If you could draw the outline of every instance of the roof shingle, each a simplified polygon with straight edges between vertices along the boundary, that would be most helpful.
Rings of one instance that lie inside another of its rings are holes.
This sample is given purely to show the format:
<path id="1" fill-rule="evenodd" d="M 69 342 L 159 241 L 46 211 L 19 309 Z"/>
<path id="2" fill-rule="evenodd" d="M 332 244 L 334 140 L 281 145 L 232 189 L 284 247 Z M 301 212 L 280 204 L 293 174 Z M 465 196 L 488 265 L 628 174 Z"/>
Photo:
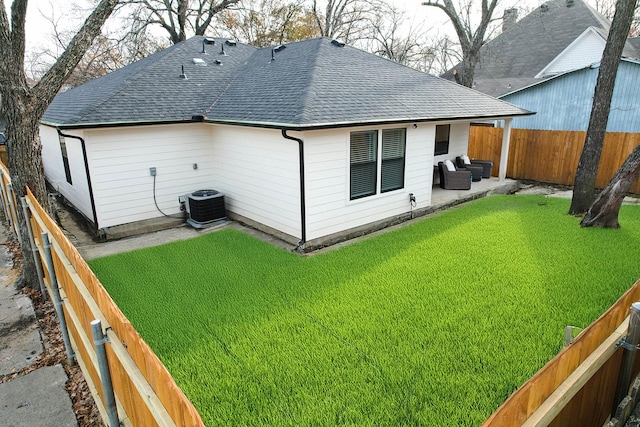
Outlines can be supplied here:
<path id="1" fill-rule="evenodd" d="M 481 93 L 407 67 L 349 46 L 339 47 L 325 37 L 289 44 L 283 49 L 273 53 L 271 48 L 257 49 L 247 45 L 226 46 L 226 57 L 219 53 L 223 39 L 216 39 L 216 47 L 207 46 L 207 54 L 201 54 L 203 37 L 194 37 L 188 40 L 121 69 L 57 96 L 43 117 L 43 123 L 64 127 L 84 127 L 120 124 L 191 121 L 194 116 L 202 116 L 206 121 L 286 128 L 310 128 L 355 125 L 367 123 L 512 116 L 530 113 Z M 202 58 L 207 66 L 194 65 L 193 58 Z M 182 65 L 188 78 L 180 78 Z"/>

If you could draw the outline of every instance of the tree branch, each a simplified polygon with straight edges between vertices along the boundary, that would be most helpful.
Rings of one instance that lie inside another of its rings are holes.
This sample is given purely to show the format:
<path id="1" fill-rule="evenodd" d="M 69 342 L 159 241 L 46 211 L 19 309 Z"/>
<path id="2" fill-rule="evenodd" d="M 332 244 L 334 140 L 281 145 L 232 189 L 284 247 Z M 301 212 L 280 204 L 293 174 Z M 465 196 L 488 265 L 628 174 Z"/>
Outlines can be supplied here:
<path id="1" fill-rule="evenodd" d="M 103 24 L 112 12 L 118 3 L 118 0 L 102 0 L 87 19 L 82 27 L 72 39 L 64 53 L 59 57 L 57 61 L 33 89 L 35 98 L 39 100 L 38 114 L 42 114 L 66 79 L 70 76 L 76 66 L 84 54 L 91 45 L 94 39 L 99 34 Z"/>

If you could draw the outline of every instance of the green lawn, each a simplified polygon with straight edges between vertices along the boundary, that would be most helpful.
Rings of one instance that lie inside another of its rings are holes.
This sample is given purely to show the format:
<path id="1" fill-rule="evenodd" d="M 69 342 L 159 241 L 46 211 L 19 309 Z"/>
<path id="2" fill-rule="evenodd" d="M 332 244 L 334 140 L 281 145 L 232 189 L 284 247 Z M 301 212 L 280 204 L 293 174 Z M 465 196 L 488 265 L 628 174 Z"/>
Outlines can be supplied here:
<path id="1" fill-rule="evenodd" d="M 640 207 L 622 207 L 619 230 L 580 229 L 579 220 L 566 214 L 570 201 L 536 196 L 490 196 L 391 232 L 308 258 L 292 254 L 233 230 L 211 233 L 199 238 L 95 260 L 89 263 L 108 291 L 170 371 L 209 426 L 253 425 L 296 426 L 372 425 L 389 426 L 479 425 L 516 389 L 561 349 L 565 325 L 588 326 L 640 277 Z"/>

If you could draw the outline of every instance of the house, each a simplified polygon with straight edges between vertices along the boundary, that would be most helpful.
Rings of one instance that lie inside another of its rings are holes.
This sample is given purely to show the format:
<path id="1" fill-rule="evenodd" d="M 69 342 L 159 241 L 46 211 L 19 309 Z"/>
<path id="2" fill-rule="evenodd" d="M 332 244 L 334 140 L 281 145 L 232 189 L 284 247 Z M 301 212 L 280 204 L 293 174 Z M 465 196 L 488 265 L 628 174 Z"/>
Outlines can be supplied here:
<path id="1" fill-rule="evenodd" d="M 201 189 L 214 189 L 224 194 L 228 216 L 309 248 L 354 229 L 380 223 L 430 205 L 434 164 L 467 152 L 470 121 L 506 119 L 507 128 L 512 118 L 533 113 L 475 91 L 323 37 L 262 50 L 230 40 L 195 37 L 57 96 L 40 122 L 46 180 L 90 221 L 96 231 L 106 237 L 117 236 L 117 229 L 141 227 L 166 215 L 180 214 L 179 196 Z M 415 207 L 410 202 L 410 194 L 415 198 Z"/>
<path id="2" fill-rule="evenodd" d="M 474 81 L 474 88 L 479 91 L 497 97 L 533 84 L 567 71 L 584 68 L 600 61 L 605 46 L 610 24 L 608 20 L 583 0 L 551 0 L 541 5 L 519 21 L 503 27 L 502 33 L 488 42 L 481 48 L 479 62 L 475 68 Z M 637 39 L 628 39 L 622 55 L 628 58 L 640 58 L 640 44 Z M 462 72 L 461 63 L 441 76 L 450 80 L 454 79 L 453 71 Z M 504 23 L 513 22 L 513 9 L 509 9 L 505 12 Z"/>
<path id="3" fill-rule="evenodd" d="M 511 127 L 542 130 L 587 131 L 599 68 L 599 62 L 590 66 L 565 72 L 501 96 L 499 98 L 526 109 L 536 110 L 536 116 L 514 118 Z M 618 69 L 607 127 L 607 132 L 617 132 L 640 133 L 640 61 L 623 58 Z"/>

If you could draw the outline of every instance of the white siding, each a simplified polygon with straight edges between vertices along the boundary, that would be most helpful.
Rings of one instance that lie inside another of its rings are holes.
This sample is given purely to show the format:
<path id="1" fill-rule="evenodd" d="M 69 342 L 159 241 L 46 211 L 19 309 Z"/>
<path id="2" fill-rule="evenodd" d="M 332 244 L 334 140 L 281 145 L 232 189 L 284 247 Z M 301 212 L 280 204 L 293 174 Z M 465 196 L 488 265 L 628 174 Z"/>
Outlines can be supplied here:
<path id="1" fill-rule="evenodd" d="M 591 28 L 589 28 L 562 52 L 535 77 L 539 78 L 558 74 L 567 71 L 586 67 L 601 60 L 606 41 Z"/>
<path id="2" fill-rule="evenodd" d="M 166 214 L 179 213 L 178 196 L 200 189 L 212 188 L 224 193 L 227 210 L 297 238 L 301 237 L 300 189 L 298 143 L 283 138 L 280 131 L 235 126 L 184 124 L 91 130 L 84 133 L 92 176 L 99 229 L 162 216 L 155 207 L 153 197 L 153 179 L 148 168 L 156 167 L 156 201 Z M 430 206 L 434 162 L 435 123 L 401 126 L 407 129 L 404 188 L 350 201 L 349 186 L 349 151 L 350 131 L 383 128 L 379 127 L 338 129 L 289 134 L 304 139 L 307 231 L 307 240 L 319 238 L 410 212 L 409 193 L 415 194 L 418 209 Z M 66 189 L 57 135 L 51 130 L 43 130 L 47 140 L 46 148 L 52 182 L 61 182 L 60 189 Z M 452 123 L 451 127 L 449 153 L 435 160 L 452 159 L 468 151 L 469 123 Z M 81 151 L 70 145 L 70 157 L 82 159 Z M 91 214 L 87 190 L 84 204 Z M 74 186 L 76 177 L 81 184 L 80 174 L 74 171 Z"/>
<path id="3" fill-rule="evenodd" d="M 180 213 L 178 197 L 196 190 L 215 187 L 212 178 L 211 126 L 206 125 L 186 124 L 184 125 L 166 125 L 119 128 L 110 128 L 86 131 L 86 139 L 99 227 L 103 228 L 163 216 L 154 205 L 153 178 L 150 174 L 150 167 L 156 167 L 157 173 L 155 194 L 158 206 L 168 215 Z M 197 163 L 197 169 L 192 168 Z"/>
<path id="4" fill-rule="evenodd" d="M 303 137 L 305 142 L 306 174 L 307 241 L 405 213 L 410 212 L 409 193 L 414 193 L 418 208 L 428 207 L 430 203 L 433 169 L 433 158 L 435 126 L 430 124 L 420 124 L 417 128 L 407 125 L 407 132 L 404 188 L 355 200 L 350 200 L 349 187 L 350 172 L 349 165 L 349 150 L 350 132 L 357 129 L 346 129 L 306 132 Z M 383 129 L 373 127 L 356 130 Z M 385 128 L 398 128 L 398 125 Z"/>
<path id="5" fill-rule="evenodd" d="M 58 134 L 54 127 L 40 125 L 40 135 L 42 143 L 42 154 L 45 176 L 49 183 L 72 204 L 89 219 L 93 220 L 90 196 L 81 142 L 75 138 L 65 138 L 72 184 L 67 183 L 62 157 L 61 149 Z M 84 137 L 83 133 L 76 131 L 65 131 L 66 134 Z"/>
<path id="6" fill-rule="evenodd" d="M 283 138 L 280 131 L 244 127 L 216 126 L 213 131 L 213 188 L 224 192 L 226 205 L 228 210 L 297 238 L 301 238 L 300 185 L 298 143 Z"/>
<path id="7" fill-rule="evenodd" d="M 438 161 L 444 161 L 444 159 L 448 159 L 455 163 L 456 157 L 466 154 L 469 149 L 469 123 L 451 123 L 451 132 L 449 135 L 449 153 L 443 156 L 436 156 L 436 166 Z"/>

